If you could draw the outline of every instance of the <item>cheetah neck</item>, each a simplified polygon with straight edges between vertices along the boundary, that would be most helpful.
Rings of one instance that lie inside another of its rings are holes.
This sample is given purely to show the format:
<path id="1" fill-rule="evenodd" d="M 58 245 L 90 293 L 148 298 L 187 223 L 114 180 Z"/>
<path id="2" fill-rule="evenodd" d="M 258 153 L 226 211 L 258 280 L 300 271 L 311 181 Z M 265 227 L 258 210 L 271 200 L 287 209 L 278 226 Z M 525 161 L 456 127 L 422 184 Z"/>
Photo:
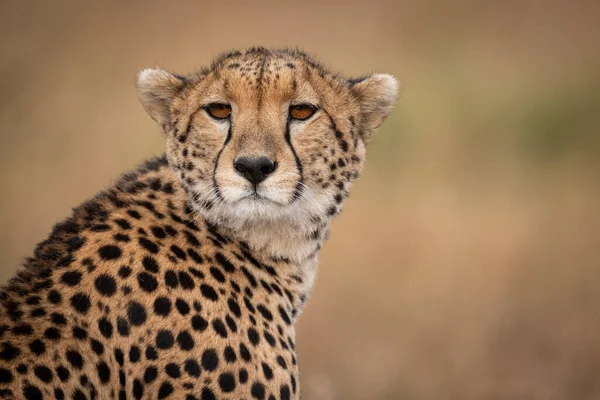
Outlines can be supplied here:
<path id="1" fill-rule="evenodd" d="M 296 320 L 309 296 L 316 277 L 318 262 L 318 254 L 327 234 L 329 223 L 314 223 L 310 225 L 299 227 L 292 224 L 276 223 L 269 221 L 249 223 L 244 225 L 232 224 L 225 218 L 213 218 L 203 216 L 204 220 L 220 235 L 251 253 L 253 257 L 268 265 L 272 265 L 276 270 L 292 300 L 292 320 Z"/>
<path id="2" fill-rule="evenodd" d="M 217 221 L 207 218 L 209 222 L 215 224 L 222 233 L 236 241 L 244 243 L 254 252 L 272 260 L 286 260 L 298 264 L 302 264 L 316 258 L 324 240 L 325 233 L 329 225 L 315 225 L 301 227 L 294 224 L 285 224 L 285 222 L 271 221 L 255 221 L 251 223 L 230 225 L 224 220 Z"/>
<path id="3" fill-rule="evenodd" d="M 192 206 L 201 220 L 208 224 L 210 228 L 229 241 L 248 251 L 255 258 L 263 263 L 273 265 L 285 280 L 287 288 L 295 299 L 293 306 L 295 314 L 300 312 L 312 288 L 316 276 L 318 261 L 318 255 L 323 243 L 327 239 L 330 221 L 332 217 L 317 217 L 313 215 L 308 221 L 295 218 L 265 219 L 258 219 L 251 221 L 242 221 L 230 217 L 220 209 L 216 210 L 197 207 L 190 203 L 187 196 L 182 207 Z"/>

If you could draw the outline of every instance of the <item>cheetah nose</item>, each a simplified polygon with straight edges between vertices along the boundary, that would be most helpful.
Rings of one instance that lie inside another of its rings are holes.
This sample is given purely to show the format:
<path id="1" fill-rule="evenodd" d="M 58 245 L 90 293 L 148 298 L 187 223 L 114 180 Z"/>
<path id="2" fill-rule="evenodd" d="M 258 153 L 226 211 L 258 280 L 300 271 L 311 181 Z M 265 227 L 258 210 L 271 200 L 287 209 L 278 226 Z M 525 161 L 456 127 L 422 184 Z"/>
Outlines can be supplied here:
<path id="1" fill-rule="evenodd" d="M 234 167 L 237 172 L 255 186 L 263 181 L 272 173 L 277 169 L 277 162 L 270 159 L 270 158 L 263 156 L 259 157 L 240 157 L 234 161 Z"/>

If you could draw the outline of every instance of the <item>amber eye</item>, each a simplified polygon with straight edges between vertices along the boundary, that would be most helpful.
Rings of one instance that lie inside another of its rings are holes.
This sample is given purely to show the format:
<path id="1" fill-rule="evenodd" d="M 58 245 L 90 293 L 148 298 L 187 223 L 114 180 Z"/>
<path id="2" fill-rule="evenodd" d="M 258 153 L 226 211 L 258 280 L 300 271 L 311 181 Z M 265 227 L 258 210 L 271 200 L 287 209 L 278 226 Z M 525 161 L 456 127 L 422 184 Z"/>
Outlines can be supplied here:
<path id="1" fill-rule="evenodd" d="M 290 115 L 293 119 L 300 120 L 305 120 L 312 116 L 316 111 L 318 107 L 308 104 L 302 104 L 290 106 Z"/>
<path id="2" fill-rule="evenodd" d="M 226 104 L 219 104 L 213 103 L 205 107 L 206 110 L 210 116 L 216 119 L 225 119 L 229 117 L 231 113 L 231 106 Z"/>

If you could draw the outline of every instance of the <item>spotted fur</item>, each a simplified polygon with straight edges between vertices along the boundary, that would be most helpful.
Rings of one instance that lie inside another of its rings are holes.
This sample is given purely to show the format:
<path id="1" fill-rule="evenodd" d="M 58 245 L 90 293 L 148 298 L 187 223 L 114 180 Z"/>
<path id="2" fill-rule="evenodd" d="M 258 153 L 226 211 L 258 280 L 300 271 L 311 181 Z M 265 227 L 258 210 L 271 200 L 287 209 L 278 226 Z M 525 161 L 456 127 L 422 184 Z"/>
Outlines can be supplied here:
<path id="1" fill-rule="evenodd" d="M 310 292 L 315 275 L 318 251 L 326 237 L 332 217 L 339 213 L 352 181 L 358 177 L 364 161 L 366 143 L 391 110 L 396 97 L 396 82 L 391 76 L 378 74 L 352 81 L 332 73 L 300 51 L 253 49 L 221 55 L 210 67 L 184 78 L 159 69 L 141 71 L 137 85 L 142 105 L 161 126 L 166 140 L 166 155 L 146 163 L 73 211 L 73 216 L 55 226 L 49 237 L 39 244 L 20 272 L 0 291 L 0 398 L 15 399 L 254 399 L 299 399 L 299 393 L 294 324 Z M 232 164 L 242 156 L 265 156 L 277 161 L 277 169 L 265 181 L 253 186 L 236 171 Z M 295 121 L 288 115 L 289 104 L 309 103 L 319 108 L 307 121 Z M 205 110 L 210 103 L 230 104 L 233 112 L 227 121 L 215 121 Z"/>

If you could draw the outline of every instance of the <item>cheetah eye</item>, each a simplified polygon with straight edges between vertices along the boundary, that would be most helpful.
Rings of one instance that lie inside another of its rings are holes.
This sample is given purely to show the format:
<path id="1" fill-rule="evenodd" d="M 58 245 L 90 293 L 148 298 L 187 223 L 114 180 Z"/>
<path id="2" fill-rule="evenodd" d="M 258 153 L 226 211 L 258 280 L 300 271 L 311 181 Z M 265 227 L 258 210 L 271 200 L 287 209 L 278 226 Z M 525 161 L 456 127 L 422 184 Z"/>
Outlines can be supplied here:
<path id="1" fill-rule="evenodd" d="M 205 109 L 210 116 L 216 119 L 221 120 L 229 118 L 231 114 L 231 106 L 226 104 L 213 103 L 206 106 Z"/>
<path id="2" fill-rule="evenodd" d="M 289 111 L 290 115 L 293 119 L 300 120 L 305 120 L 309 118 L 317 111 L 317 107 L 309 104 L 300 104 L 298 105 L 291 105 Z"/>

